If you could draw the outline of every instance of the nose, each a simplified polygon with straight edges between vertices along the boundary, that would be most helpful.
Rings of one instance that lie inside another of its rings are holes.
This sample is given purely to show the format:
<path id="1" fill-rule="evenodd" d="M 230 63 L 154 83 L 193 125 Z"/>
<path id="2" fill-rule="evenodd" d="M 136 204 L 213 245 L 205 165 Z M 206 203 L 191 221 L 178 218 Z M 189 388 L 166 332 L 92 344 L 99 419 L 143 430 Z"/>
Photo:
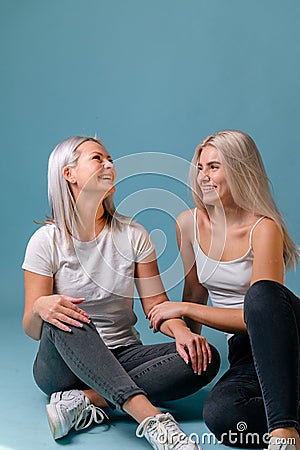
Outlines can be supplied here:
<path id="1" fill-rule="evenodd" d="M 205 179 L 205 178 L 209 180 L 210 178 L 208 172 L 208 168 L 207 170 L 201 169 L 203 170 L 199 171 L 199 176 L 201 179 L 201 180 Z"/>
<path id="2" fill-rule="evenodd" d="M 113 165 L 113 161 L 106 159 L 104 159 L 103 163 L 103 167 L 106 168 L 113 168 L 114 164 Z"/>

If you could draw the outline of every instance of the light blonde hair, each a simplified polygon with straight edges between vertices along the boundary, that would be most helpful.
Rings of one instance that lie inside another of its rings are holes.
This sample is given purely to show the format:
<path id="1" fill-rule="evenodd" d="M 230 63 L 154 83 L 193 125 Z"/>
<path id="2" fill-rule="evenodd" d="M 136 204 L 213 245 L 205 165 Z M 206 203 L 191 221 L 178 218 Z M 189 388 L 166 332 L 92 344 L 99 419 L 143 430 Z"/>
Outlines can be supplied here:
<path id="1" fill-rule="evenodd" d="M 74 136 L 60 142 L 54 149 L 50 155 L 48 163 L 48 198 L 51 211 L 51 216 L 43 223 L 54 223 L 62 234 L 67 242 L 70 243 L 71 237 L 77 230 L 77 224 L 80 219 L 78 215 L 75 202 L 68 182 L 63 176 L 62 171 L 65 166 L 76 167 L 80 153 L 77 148 L 86 141 L 93 141 L 100 145 L 104 151 L 107 151 L 102 141 L 94 137 L 88 137 Z M 103 200 L 104 214 L 108 226 L 111 226 L 113 218 L 115 217 L 115 207 L 112 193 Z"/>
<path id="2" fill-rule="evenodd" d="M 202 193 L 197 181 L 198 168 L 197 167 L 202 150 L 208 145 L 212 145 L 218 150 L 223 163 L 230 191 L 234 201 L 237 206 L 256 215 L 269 217 L 274 220 L 282 232 L 284 248 L 284 260 L 287 268 L 295 268 L 297 264 L 299 255 L 297 247 L 291 238 L 288 232 L 282 216 L 272 196 L 268 179 L 261 156 L 253 139 L 245 133 L 238 130 L 224 130 L 209 136 L 202 141 L 196 148 L 190 171 L 190 182 L 195 203 L 198 208 L 205 210 L 205 207 L 202 201 Z"/>

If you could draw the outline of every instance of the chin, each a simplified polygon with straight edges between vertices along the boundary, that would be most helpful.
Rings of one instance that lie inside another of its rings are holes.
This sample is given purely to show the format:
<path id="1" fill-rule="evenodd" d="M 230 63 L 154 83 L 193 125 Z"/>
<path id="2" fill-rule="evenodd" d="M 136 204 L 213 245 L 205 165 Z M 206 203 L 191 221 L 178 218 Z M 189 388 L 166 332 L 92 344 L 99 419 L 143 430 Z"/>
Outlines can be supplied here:
<path id="1" fill-rule="evenodd" d="M 115 186 L 113 186 L 109 189 L 108 189 L 104 196 L 104 198 L 106 198 L 111 195 L 113 195 L 116 190 Z"/>
<path id="2" fill-rule="evenodd" d="M 220 203 L 220 199 L 218 195 L 214 193 L 213 194 L 207 195 L 208 194 L 203 195 L 202 200 L 202 201 L 205 205 L 212 206 L 216 205 Z"/>

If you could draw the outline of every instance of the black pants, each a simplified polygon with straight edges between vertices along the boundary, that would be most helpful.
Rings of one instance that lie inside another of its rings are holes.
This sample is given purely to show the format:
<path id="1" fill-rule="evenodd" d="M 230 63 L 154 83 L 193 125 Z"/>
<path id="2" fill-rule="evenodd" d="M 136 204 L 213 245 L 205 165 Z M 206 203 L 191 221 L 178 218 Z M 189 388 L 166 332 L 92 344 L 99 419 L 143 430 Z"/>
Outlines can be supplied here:
<path id="1" fill-rule="evenodd" d="M 227 445 L 242 447 L 266 447 L 269 432 L 277 428 L 288 427 L 295 427 L 299 430 L 299 359 L 300 309 L 300 299 L 284 286 L 278 283 L 270 281 L 259 281 L 252 285 L 246 294 L 244 308 L 248 334 L 242 335 L 235 335 L 229 339 L 229 357 L 230 368 L 221 378 L 210 393 L 204 406 L 204 419 L 207 425 L 220 441 Z"/>

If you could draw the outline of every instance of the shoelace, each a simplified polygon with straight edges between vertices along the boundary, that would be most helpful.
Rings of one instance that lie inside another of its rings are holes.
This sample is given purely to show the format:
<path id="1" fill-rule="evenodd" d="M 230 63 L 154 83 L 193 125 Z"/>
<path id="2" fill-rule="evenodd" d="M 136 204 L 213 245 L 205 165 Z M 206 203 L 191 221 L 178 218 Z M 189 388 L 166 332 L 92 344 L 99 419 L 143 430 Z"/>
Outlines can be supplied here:
<path id="1" fill-rule="evenodd" d="M 150 422 L 155 422 L 159 420 L 152 417 L 147 417 L 149 418 L 145 418 L 138 426 L 136 430 L 136 436 L 140 438 L 144 437 L 146 433 L 147 429 L 148 426 Z"/>
<path id="2" fill-rule="evenodd" d="M 109 420 L 109 419 L 106 413 L 99 407 L 97 407 L 92 404 L 90 404 L 80 413 L 74 427 L 76 431 L 84 429 L 90 426 L 93 421 L 98 424 L 102 423 L 105 419 Z"/>
<path id="3" fill-rule="evenodd" d="M 149 424 L 153 421 L 153 426 L 156 426 L 156 433 L 161 444 L 168 443 L 170 449 L 176 447 L 177 450 L 188 442 L 188 437 L 182 432 L 178 434 L 178 423 L 167 413 L 162 417 L 149 417 L 145 419 L 141 422 L 137 428 L 136 432 L 136 436 L 141 438 L 145 436 Z M 169 431 L 172 437 L 172 435 L 178 436 L 178 439 L 175 439 L 175 442 L 168 442 L 168 435 Z M 152 426 L 149 430 L 151 431 Z"/>

